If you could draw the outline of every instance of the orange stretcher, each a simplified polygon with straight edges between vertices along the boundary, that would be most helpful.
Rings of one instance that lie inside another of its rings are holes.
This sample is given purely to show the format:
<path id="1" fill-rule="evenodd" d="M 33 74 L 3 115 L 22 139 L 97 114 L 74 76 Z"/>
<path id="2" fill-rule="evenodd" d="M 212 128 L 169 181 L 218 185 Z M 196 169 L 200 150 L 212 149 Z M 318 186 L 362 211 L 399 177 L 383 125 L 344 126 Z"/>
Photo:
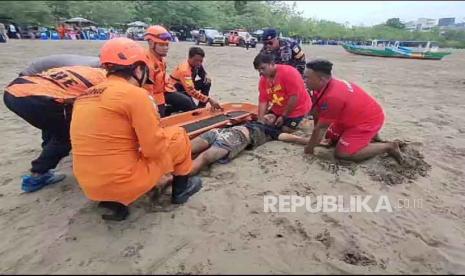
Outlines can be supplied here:
<path id="1" fill-rule="evenodd" d="M 212 111 L 210 107 L 203 108 L 192 111 L 177 114 L 167 117 L 161 119 L 161 124 L 163 127 L 174 126 L 179 126 L 185 129 L 191 139 L 211 129 L 234 125 L 251 120 L 257 116 L 258 109 L 257 105 L 246 103 L 226 103 L 221 105 L 223 109 L 222 111 Z"/>

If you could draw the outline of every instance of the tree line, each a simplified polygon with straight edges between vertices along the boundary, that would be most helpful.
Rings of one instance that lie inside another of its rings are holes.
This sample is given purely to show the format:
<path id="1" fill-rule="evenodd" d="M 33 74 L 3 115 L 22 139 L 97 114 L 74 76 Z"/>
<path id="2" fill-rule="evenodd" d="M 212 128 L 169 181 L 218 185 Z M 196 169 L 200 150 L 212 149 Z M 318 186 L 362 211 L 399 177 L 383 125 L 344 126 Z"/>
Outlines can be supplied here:
<path id="1" fill-rule="evenodd" d="M 25 24 L 38 24 L 42 26 L 56 26 L 60 20 L 78 16 L 94 21 L 101 26 L 121 26 L 135 20 L 140 20 L 150 24 L 162 24 L 171 29 L 194 29 L 204 27 L 212 27 L 222 30 L 242 28 L 252 31 L 268 27 L 274 27 L 280 30 L 284 36 L 306 39 L 341 40 L 359 41 L 373 39 L 402 40 L 432 40 L 437 41 L 444 47 L 465 48 L 465 31 L 451 30 L 443 31 L 436 29 L 426 32 L 416 31 L 412 32 L 405 30 L 405 26 L 396 18 L 389 19 L 386 23 L 369 27 L 359 26 L 350 26 L 326 20 L 318 20 L 304 17 L 295 4 L 289 5 L 281 1 L 110 1 L 1 1 L 0 18 L 12 18 L 16 23 Z"/>

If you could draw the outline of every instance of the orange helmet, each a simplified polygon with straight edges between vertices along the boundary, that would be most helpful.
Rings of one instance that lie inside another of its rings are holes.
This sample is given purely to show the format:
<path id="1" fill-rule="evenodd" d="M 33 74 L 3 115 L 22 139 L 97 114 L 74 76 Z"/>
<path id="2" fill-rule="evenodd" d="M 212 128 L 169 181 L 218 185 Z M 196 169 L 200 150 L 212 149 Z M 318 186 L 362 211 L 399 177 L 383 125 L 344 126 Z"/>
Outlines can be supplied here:
<path id="1" fill-rule="evenodd" d="M 164 44 L 168 44 L 172 39 L 172 37 L 170 33 L 167 29 L 160 25 L 155 25 L 149 27 L 144 35 L 144 39 L 146 40 L 150 40 L 156 43 Z"/>
<path id="2" fill-rule="evenodd" d="M 115 38 L 105 42 L 100 51 L 100 64 L 110 64 L 122 66 L 129 66 L 134 64 L 138 62 L 142 62 L 149 66 L 149 59 L 147 55 L 146 50 L 140 45 L 136 42 L 130 39 L 121 37 L 119 38 Z"/>

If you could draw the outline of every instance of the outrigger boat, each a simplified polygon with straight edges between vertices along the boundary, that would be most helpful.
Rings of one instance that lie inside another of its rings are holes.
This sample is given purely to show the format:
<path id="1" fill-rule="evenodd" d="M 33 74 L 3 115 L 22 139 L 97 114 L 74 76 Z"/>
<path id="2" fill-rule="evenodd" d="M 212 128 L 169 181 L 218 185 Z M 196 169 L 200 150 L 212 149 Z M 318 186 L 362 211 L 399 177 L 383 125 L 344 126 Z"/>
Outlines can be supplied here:
<path id="1" fill-rule="evenodd" d="M 192 111 L 175 114 L 161 119 L 161 124 L 163 127 L 176 126 L 183 127 L 186 131 L 191 139 L 213 128 L 221 128 L 230 125 L 234 125 L 251 120 L 257 116 L 258 110 L 257 105 L 246 103 L 225 103 L 220 106 L 224 109 L 221 111 L 213 111 L 209 108 L 203 108 Z"/>
<path id="2" fill-rule="evenodd" d="M 342 45 L 345 50 L 351 53 L 361 55 L 384 57 L 392 57 L 403 58 L 418 59 L 441 60 L 444 56 L 448 56 L 452 52 L 440 51 L 437 43 L 432 41 L 400 41 L 378 40 L 373 40 L 370 46 L 364 45 L 356 45 L 352 43 L 346 43 Z"/>

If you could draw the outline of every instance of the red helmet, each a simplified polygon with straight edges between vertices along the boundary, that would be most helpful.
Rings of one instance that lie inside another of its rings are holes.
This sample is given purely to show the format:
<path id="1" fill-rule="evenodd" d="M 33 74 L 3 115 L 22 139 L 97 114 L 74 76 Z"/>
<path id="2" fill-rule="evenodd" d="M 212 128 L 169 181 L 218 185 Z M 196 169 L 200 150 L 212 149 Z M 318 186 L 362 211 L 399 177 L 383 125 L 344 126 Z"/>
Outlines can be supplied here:
<path id="1" fill-rule="evenodd" d="M 149 59 L 147 55 L 146 50 L 140 45 L 136 42 L 130 39 L 121 37 L 122 38 L 115 38 L 105 42 L 100 51 L 100 64 L 104 65 L 106 64 L 110 64 L 122 66 L 129 66 L 134 64 L 138 62 L 142 62 L 149 66 Z"/>
<path id="2" fill-rule="evenodd" d="M 154 25 L 156 26 L 151 26 L 149 27 L 144 35 L 144 39 L 146 40 L 150 40 L 156 43 L 164 44 L 168 44 L 172 39 L 172 37 L 170 33 L 167 29 L 162 26 L 158 25 Z"/>

